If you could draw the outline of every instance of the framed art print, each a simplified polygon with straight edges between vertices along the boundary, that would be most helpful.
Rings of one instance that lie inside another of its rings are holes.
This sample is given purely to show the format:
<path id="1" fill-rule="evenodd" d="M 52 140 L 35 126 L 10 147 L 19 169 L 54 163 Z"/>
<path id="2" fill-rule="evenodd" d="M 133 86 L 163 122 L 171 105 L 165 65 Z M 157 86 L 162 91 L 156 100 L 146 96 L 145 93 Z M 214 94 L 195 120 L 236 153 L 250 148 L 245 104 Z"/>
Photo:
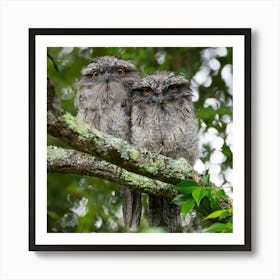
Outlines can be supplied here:
<path id="1" fill-rule="evenodd" d="M 29 135 L 30 154 L 29 217 L 29 247 L 30 251 L 89 250 L 160 250 L 251 251 L 251 58 L 251 29 L 239 29 L 29 29 Z"/>

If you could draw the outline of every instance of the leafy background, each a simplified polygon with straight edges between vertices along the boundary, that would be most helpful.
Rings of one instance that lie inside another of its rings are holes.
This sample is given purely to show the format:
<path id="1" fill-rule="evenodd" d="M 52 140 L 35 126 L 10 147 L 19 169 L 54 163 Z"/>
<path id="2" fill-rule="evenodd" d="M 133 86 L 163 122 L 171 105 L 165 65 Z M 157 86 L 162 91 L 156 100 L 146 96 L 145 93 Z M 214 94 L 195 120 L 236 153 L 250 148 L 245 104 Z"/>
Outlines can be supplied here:
<path id="1" fill-rule="evenodd" d="M 190 80 L 194 95 L 193 100 L 195 104 L 199 127 L 199 142 L 201 154 L 194 167 L 200 173 L 206 175 L 210 182 L 223 189 L 230 196 L 232 192 L 232 147 L 233 143 L 232 126 L 232 96 L 233 92 L 232 83 L 232 48 L 224 47 L 211 48 L 207 47 L 177 48 L 132 48 L 120 47 L 104 48 L 50 47 L 47 52 L 47 70 L 48 76 L 53 82 L 65 110 L 75 115 L 78 111 L 74 106 L 74 100 L 77 90 L 77 83 L 81 75 L 79 71 L 95 57 L 106 55 L 115 55 L 132 61 L 140 71 L 142 75 L 150 74 L 157 70 L 173 71 L 181 74 Z M 125 232 L 126 230 L 123 226 L 119 186 L 107 181 L 96 178 L 59 174 L 48 174 L 47 182 L 48 232 Z M 147 218 L 147 196 L 143 193 L 143 216 L 139 232 L 160 232 L 164 229 L 152 229 L 148 227 Z M 184 232 L 192 232 L 201 231 L 202 222 L 198 225 L 191 220 L 194 214 L 191 210 L 184 218 Z M 60 140 L 48 135 L 48 145 L 54 145 L 66 147 Z"/>

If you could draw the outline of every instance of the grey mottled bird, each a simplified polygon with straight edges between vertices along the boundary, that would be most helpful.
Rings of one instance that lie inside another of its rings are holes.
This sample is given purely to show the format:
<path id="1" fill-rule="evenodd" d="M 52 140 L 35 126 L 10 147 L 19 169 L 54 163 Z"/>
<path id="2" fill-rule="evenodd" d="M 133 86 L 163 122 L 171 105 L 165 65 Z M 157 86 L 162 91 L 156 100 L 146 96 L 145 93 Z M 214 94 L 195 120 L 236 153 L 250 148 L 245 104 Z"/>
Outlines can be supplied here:
<path id="1" fill-rule="evenodd" d="M 76 98 L 75 103 L 78 108 L 77 118 L 90 125 L 91 127 L 125 140 L 129 142 L 130 136 L 130 111 L 131 107 L 130 98 L 130 92 L 132 83 L 141 78 L 134 64 L 121 58 L 110 56 L 104 56 L 96 58 L 82 70 L 82 76 L 78 84 L 78 92 Z M 127 227 L 137 227 L 140 222 L 142 205 L 140 192 L 132 192 L 125 188 L 122 188 L 122 201 L 124 221 Z"/>
<path id="2" fill-rule="evenodd" d="M 146 148 L 152 151 L 160 153 L 174 159 L 185 158 L 192 166 L 198 155 L 198 146 L 197 123 L 193 103 L 191 99 L 192 95 L 188 82 L 183 76 L 170 72 L 156 72 L 153 74 L 145 77 L 140 81 L 134 83 L 132 88 L 131 129 L 131 142 L 137 146 Z M 180 209 L 170 201 L 164 198 L 149 196 L 149 220 L 151 226 L 159 226 L 167 228 L 171 232 L 179 232 L 181 227 Z"/>

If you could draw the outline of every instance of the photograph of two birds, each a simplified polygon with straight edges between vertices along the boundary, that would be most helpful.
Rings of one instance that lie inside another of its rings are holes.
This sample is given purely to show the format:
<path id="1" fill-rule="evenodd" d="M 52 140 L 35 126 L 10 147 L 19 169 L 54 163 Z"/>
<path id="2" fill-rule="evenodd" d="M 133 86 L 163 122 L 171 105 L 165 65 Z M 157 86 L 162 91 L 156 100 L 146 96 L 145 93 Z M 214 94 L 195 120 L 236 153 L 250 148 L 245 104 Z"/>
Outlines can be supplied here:
<path id="1" fill-rule="evenodd" d="M 168 198 L 160 194 L 152 195 L 95 177 L 73 174 L 49 173 L 47 189 L 48 195 L 48 232 L 141 232 L 145 233 L 162 232 L 218 232 L 225 233 L 232 232 L 231 174 L 232 170 L 232 48 L 193 47 L 189 48 L 128 48 L 124 47 L 114 48 L 80 48 L 50 47 L 47 52 L 48 77 L 53 84 L 64 110 L 76 116 L 77 120 L 86 124 L 90 127 L 126 141 L 130 144 L 173 159 L 185 159 L 194 169 L 197 179 L 181 182 L 177 188 L 178 193 L 175 198 Z M 48 134 L 48 145 L 69 148 L 61 140 Z"/>

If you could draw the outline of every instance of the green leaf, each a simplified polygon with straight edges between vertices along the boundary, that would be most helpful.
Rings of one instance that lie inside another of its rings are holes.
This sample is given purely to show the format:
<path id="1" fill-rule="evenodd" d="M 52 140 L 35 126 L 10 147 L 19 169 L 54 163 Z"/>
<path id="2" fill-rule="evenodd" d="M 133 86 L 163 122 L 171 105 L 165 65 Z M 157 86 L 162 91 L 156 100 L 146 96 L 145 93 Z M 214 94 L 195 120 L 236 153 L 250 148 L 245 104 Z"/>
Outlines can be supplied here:
<path id="1" fill-rule="evenodd" d="M 224 144 L 221 151 L 222 151 L 222 152 L 226 157 L 227 158 L 227 162 L 231 164 L 231 168 L 232 166 L 232 159 L 233 155 L 232 157 L 232 152 L 229 147 L 225 144 Z"/>
<path id="2" fill-rule="evenodd" d="M 217 195 L 217 192 L 218 191 L 210 189 L 212 190 L 208 190 L 207 195 L 207 197 L 210 203 L 210 206 L 213 212 L 214 211 L 219 210 L 219 207 L 220 203 L 219 199 Z"/>
<path id="3" fill-rule="evenodd" d="M 222 107 L 217 110 L 212 109 L 211 107 L 206 107 L 208 108 L 199 108 L 197 112 L 197 117 L 200 119 L 204 120 L 205 122 L 209 122 L 214 120 L 215 115 L 217 114 L 220 116 L 222 116 L 226 114 L 228 115 L 232 115 L 232 110 L 226 107 Z"/>
<path id="4" fill-rule="evenodd" d="M 185 202 L 186 198 L 184 195 L 185 194 L 178 194 L 172 201 L 173 203 L 179 206 L 180 206 Z"/>
<path id="5" fill-rule="evenodd" d="M 179 183 L 180 184 L 175 185 L 176 189 L 178 186 L 179 188 L 182 187 L 199 186 L 197 182 L 193 180 L 188 180 L 184 181 Z"/>
<path id="6" fill-rule="evenodd" d="M 227 199 L 227 197 L 225 193 L 224 189 L 218 189 L 220 190 L 216 191 L 217 193 L 216 194 L 218 198 L 223 199 Z"/>
<path id="7" fill-rule="evenodd" d="M 232 216 L 232 208 L 228 208 L 230 209 L 223 210 L 223 212 L 220 216 L 219 219 L 222 219 L 227 217 Z"/>
<path id="8" fill-rule="evenodd" d="M 208 174 L 204 176 L 203 179 L 203 185 L 206 186 L 210 186 L 210 174 Z"/>
<path id="9" fill-rule="evenodd" d="M 198 207 L 199 207 L 201 201 L 203 197 L 205 197 L 207 194 L 207 190 L 206 190 L 201 187 L 199 187 L 195 188 L 192 192 L 192 195 Z"/>
<path id="10" fill-rule="evenodd" d="M 193 198 L 190 198 L 186 200 L 181 206 L 181 211 L 184 219 L 186 217 L 187 213 L 188 213 L 194 208 L 195 204 L 195 202 Z"/>
<path id="11" fill-rule="evenodd" d="M 233 231 L 232 222 L 227 222 L 227 231 L 225 231 L 231 233 Z"/>
<path id="12" fill-rule="evenodd" d="M 214 219 L 219 217 L 227 210 L 220 210 L 216 211 L 210 214 L 206 217 L 202 220 L 213 219 Z"/>
<path id="13" fill-rule="evenodd" d="M 228 224 L 220 223 L 215 223 L 213 224 L 205 230 L 207 231 L 205 232 L 211 233 L 226 232 L 227 232 L 231 229 L 230 228 Z"/>
<path id="14" fill-rule="evenodd" d="M 192 195 L 192 192 L 198 187 L 181 187 L 180 189 L 176 189 L 181 193 L 187 195 Z"/>
<path id="15" fill-rule="evenodd" d="M 198 184 L 196 181 L 190 180 L 188 181 L 184 181 L 176 185 L 175 187 L 179 192 L 187 195 L 191 195 L 194 189 L 200 186 Z"/>

